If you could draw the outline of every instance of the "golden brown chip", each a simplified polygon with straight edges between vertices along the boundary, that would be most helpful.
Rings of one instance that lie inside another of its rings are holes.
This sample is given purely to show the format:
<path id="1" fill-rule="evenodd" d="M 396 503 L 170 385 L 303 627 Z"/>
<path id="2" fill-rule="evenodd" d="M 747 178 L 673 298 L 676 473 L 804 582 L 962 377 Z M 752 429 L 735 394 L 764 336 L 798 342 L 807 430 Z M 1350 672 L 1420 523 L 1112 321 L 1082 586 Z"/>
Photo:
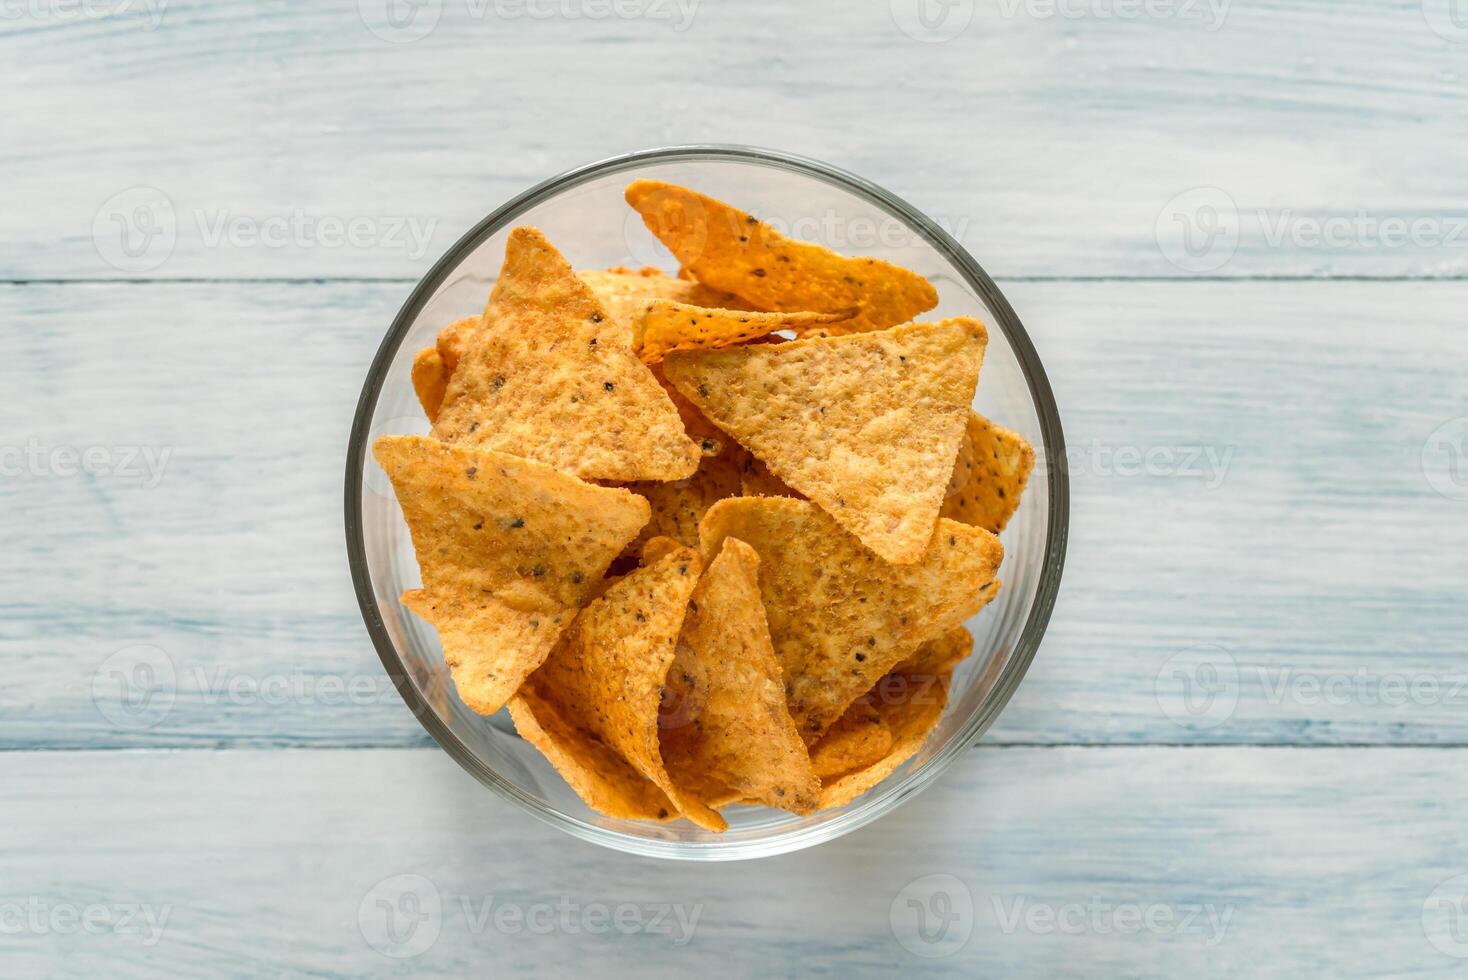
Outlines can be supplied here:
<path id="1" fill-rule="evenodd" d="M 874 705 L 859 699 L 850 706 L 810 750 L 811 763 L 818 777 L 825 782 L 860 768 L 866 767 L 885 757 L 893 745 L 893 736 Z"/>
<path id="2" fill-rule="evenodd" d="M 624 193 L 629 204 L 640 213 L 647 227 L 700 282 L 735 294 L 762 309 L 787 312 L 808 311 L 835 313 L 855 308 L 857 313 L 838 327 L 848 333 L 879 329 L 906 322 L 937 305 L 937 292 L 926 279 L 910 271 L 874 258 L 847 258 L 822 246 L 789 239 L 743 211 L 688 189 L 658 181 L 637 180 Z"/>
<path id="3" fill-rule="evenodd" d="M 593 486 L 539 463 L 491 451 L 459 448 L 422 436 L 385 436 L 376 441 L 373 453 L 393 482 L 419 561 L 424 590 L 404 597 L 405 604 L 440 630 L 445 657 L 461 698 L 472 710 L 487 714 L 498 710 L 531 671 L 538 667 L 615 556 L 632 540 L 651 515 L 647 501 L 625 490 Z"/>
<path id="4" fill-rule="evenodd" d="M 997 538 L 987 531 L 948 520 L 940 521 L 924 560 L 907 566 L 886 564 L 811 502 L 775 497 L 741 497 L 718 502 L 707 512 L 700 531 L 703 554 L 712 555 L 727 536 L 749 543 L 761 557 L 760 587 L 774 646 L 784 674 L 790 711 L 808 744 L 814 742 L 832 725 L 850 703 L 926 641 L 944 633 L 978 611 L 993 593 L 983 588 L 995 578 L 1004 552 Z"/>
<path id="5" fill-rule="evenodd" d="M 675 406 L 683 423 L 686 434 L 698 446 L 702 457 L 717 456 L 731 443 L 727 436 L 703 416 L 701 412 L 670 383 L 662 373 L 661 364 L 651 364 L 649 368 Z"/>
<path id="6" fill-rule="evenodd" d="M 445 368 L 440 353 L 436 346 L 422 349 L 415 356 L 411 371 L 411 380 L 418 398 L 427 418 L 432 422 L 436 417 L 442 402 L 447 383 L 448 373 Z"/>
<path id="7" fill-rule="evenodd" d="M 735 538 L 727 538 L 693 593 L 666 685 L 662 717 L 662 755 L 674 780 L 708 801 L 722 799 L 729 792 L 801 814 L 813 812 L 821 788 L 805 746 L 786 707 L 781 671 L 773 650 L 760 597 L 758 578 L 759 558 L 752 548 Z"/>
<path id="8" fill-rule="evenodd" d="M 666 794 L 680 812 L 705 829 L 723 831 L 728 824 L 692 793 L 677 785 L 664 766 L 659 741 L 659 704 L 690 598 L 702 569 L 696 550 L 658 546 L 659 559 L 626 575 L 585 608 L 526 686 L 533 696 L 555 704 L 566 717 L 601 740 Z"/>
<path id="9" fill-rule="evenodd" d="M 874 787 L 917 753 L 941 718 L 946 702 L 950 678 L 948 674 L 916 678 L 901 674 L 893 674 L 882 679 L 865 698 L 875 707 L 892 735 L 892 747 L 882 759 L 866 767 L 823 783 L 821 798 L 821 809 L 842 806 Z"/>
<path id="10" fill-rule="evenodd" d="M 1017 508 L 1035 461 L 1035 451 L 1022 436 L 971 411 L 942 507 L 942 516 L 978 526 L 997 533 L 1003 529 Z"/>
<path id="11" fill-rule="evenodd" d="M 934 676 L 950 673 L 958 664 L 972 653 L 974 641 L 966 627 L 959 625 L 926 642 L 910 657 L 899 665 L 895 672 L 909 675 Z M 985 606 L 997 593 L 1000 582 L 996 579 L 984 588 L 987 597 L 983 599 Z"/>
<path id="12" fill-rule="evenodd" d="M 433 432 L 445 441 L 533 458 L 583 478 L 621 481 L 677 479 L 693 474 L 700 451 L 687 437 L 676 409 L 628 343 L 625 330 L 612 321 L 586 286 L 538 231 L 522 227 L 510 233 L 505 262 L 486 309 L 484 326 L 452 372 Z"/>
<path id="13" fill-rule="evenodd" d="M 527 685 L 507 704 L 517 732 L 539 750 L 587 805 L 599 813 L 615 818 L 665 820 L 677 817 L 676 807 L 656 785 L 634 769 L 617 753 L 596 737 L 567 719 L 555 703 L 541 698 L 532 685 Z"/>
<path id="14" fill-rule="evenodd" d="M 934 324 L 913 324 L 856 335 L 711 351 L 677 351 L 663 361 L 664 375 L 707 417 L 765 463 L 776 477 L 813 500 L 884 559 L 902 565 L 920 560 L 931 537 L 970 410 L 983 352 L 982 325 L 963 317 Z"/>
<path id="15" fill-rule="evenodd" d="M 816 326 L 837 324 L 845 318 L 840 313 L 765 313 L 705 307 L 664 300 L 655 300 L 646 304 L 640 316 L 640 356 L 649 363 L 661 361 L 667 353 L 676 350 L 716 349 L 734 346 L 783 330 L 800 330 Z"/>
<path id="16" fill-rule="evenodd" d="M 695 474 L 687 479 L 668 482 L 640 482 L 628 484 L 626 488 L 646 498 L 651 508 L 652 517 L 630 549 L 634 553 L 640 553 L 643 545 L 653 537 L 666 537 L 689 547 L 699 547 L 699 525 L 708 508 L 719 500 L 740 495 L 740 475 L 738 466 L 729 453 L 703 458 Z"/>
<path id="17" fill-rule="evenodd" d="M 648 266 L 636 271 L 621 267 L 604 270 L 584 270 L 576 273 L 592 290 L 612 317 L 627 328 L 635 349 L 641 312 L 650 301 L 663 299 L 700 306 L 730 309 L 745 309 L 747 305 L 731 294 L 707 286 L 694 280 L 672 277 L 656 267 Z"/>

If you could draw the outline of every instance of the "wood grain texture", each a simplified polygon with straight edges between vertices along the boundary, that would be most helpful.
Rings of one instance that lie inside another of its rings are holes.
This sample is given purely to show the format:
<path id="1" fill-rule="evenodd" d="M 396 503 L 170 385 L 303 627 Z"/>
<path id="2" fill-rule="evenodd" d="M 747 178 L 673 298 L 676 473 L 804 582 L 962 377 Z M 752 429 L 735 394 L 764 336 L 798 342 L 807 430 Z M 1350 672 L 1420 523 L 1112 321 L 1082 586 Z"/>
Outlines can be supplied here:
<path id="1" fill-rule="evenodd" d="M 936 787 L 880 822 L 833 843 L 783 858 L 700 867 L 632 858 L 571 840 L 499 801 L 435 750 L 257 752 L 11 753 L 0 755 L 5 792 L 0 947 L 8 975 L 151 977 L 236 976 L 563 975 L 593 964 L 602 976 L 755 976 L 812 969 L 845 977 L 927 971 L 954 976 L 1448 976 L 1464 963 L 1439 949 L 1468 954 L 1468 943 L 1445 932 L 1448 909 L 1436 902 L 1468 888 L 1462 750 L 1153 749 L 976 749 Z M 142 911 L 125 929 L 88 934 L 67 917 L 95 906 L 94 922 L 117 924 L 131 905 Z M 400 912 L 396 960 L 368 945 L 387 936 L 381 899 Z M 930 939 L 945 913 L 949 931 L 940 943 L 923 942 L 911 898 L 925 904 Z M 396 889 L 406 885 L 422 899 L 415 933 Z M 946 904 L 924 886 L 929 875 L 947 897 Z"/>
<path id="2" fill-rule="evenodd" d="M 59 12 L 79 5 L 31 2 L 0 21 L 0 86 L 10 93 L 0 163 L 6 219 L 0 226 L 0 278 L 414 277 L 476 220 L 519 191 L 561 170 L 629 150 L 681 142 L 744 142 L 813 155 L 883 183 L 950 228 L 994 274 L 1009 276 L 1461 276 L 1468 271 L 1468 193 L 1461 179 L 1468 108 L 1468 42 L 1445 18 L 1447 0 L 1169 0 L 1133 5 L 1092 0 L 959 0 L 936 33 L 912 20 L 917 0 L 873 4 L 617 0 L 633 16 L 605 15 L 607 0 L 427 0 L 402 32 L 385 28 L 383 0 L 188 4 L 138 0 L 127 15 L 99 20 Z M 152 201 L 133 189 L 154 188 L 171 209 L 175 241 L 157 254 L 120 255 L 121 227 Z"/>
<path id="3" fill-rule="evenodd" d="M 1028 678 L 989 736 L 999 742 L 1165 743 L 1468 744 L 1464 502 L 1436 493 L 1421 463 L 1430 433 L 1464 411 L 1461 369 L 1468 351 L 1462 320 L 1468 283 L 1014 283 L 1005 287 L 1034 336 L 1064 410 L 1074 497 L 1069 561 L 1055 618 Z M 0 383 L 8 393 L 0 463 L 27 466 L 30 446 L 42 451 L 40 470 L 0 479 L 0 530 L 8 559 L 0 569 L 0 745 L 10 748 L 423 745 L 425 738 L 388 683 L 367 640 L 350 588 L 341 535 L 341 481 L 347 431 L 366 365 L 407 284 L 14 285 L 0 290 Z M 155 480 L 141 456 L 128 474 L 70 475 L 50 452 L 99 448 L 115 470 L 136 447 L 164 460 Z M 171 702 L 124 704 L 117 671 L 150 670 L 139 690 L 172 688 Z"/>
<path id="4" fill-rule="evenodd" d="M 1468 386 L 1468 194 L 1464 174 L 1468 37 L 1443 0 L 962 0 L 916 13 L 917 1 L 421 0 L 385 21 L 386 0 L 88 3 L 27 0 L 0 9 L 0 602 L 0 973 L 17 976 L 629 975 L 828 973 L 843 976 L 1447 976 L 1468 964 L 1464 765 L 1468 744 L 1468 421 Z M 1072 527 L 1067 573 L 1049 634 L 1026 681 L 987 739 L 919 799 L 850 838 L 777 860 L 698 868 L 635 859 L 574 841 L 497 800 L 433 747 L 385 679 L 356 612 L 341 542 L 341 481 L 348 427 L 368 361 L 413 280 L 475 220 L 523 189 L 563 169 L 642 147 L 692 142 L 751 142 L 825 159 L 885 185 L 940 222 L 1004 283 L 1051 373 L 1071 449 Z"/>

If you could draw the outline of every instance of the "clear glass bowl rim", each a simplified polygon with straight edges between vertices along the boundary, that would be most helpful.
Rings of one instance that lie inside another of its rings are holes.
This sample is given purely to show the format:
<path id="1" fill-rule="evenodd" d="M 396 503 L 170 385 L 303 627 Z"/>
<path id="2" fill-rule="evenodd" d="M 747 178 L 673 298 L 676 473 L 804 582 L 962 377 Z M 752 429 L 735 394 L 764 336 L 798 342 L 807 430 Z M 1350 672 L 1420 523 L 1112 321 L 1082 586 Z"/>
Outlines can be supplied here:
<path id="1" fill-rule="evenodd" d="M 1037 353 L 1013 308 L 983 268 L 950 235 L 907 202 L 867 180 L 819 160 L 767 148 L 727 144 L 697 144 L 654 148 L 607 158 L 563 173 L 528 189 L 487 215 L 440 257 L 417 284 L 394 319 L 371 364 L 355 413 L 347 448 L 344 513 L 347 550 L 353 585 L 367 630 L 382 663 L 404 701 L 439 746 L 484 785 L 529 814 L 580 839 L 643 856 L 696 860 L 729 860 L 787 853 L 843 836 L 883 816 L 928 786 L 991 726 L 1023 678 L 1046 631 L 1059 588 L 1068 537 L 1069 493 L 1064 437 L 1053 393 Z M 823 181 L 869 200 L 905 223 L 948 260 L 991 311 L 1009 343 L 1024 374 L 1039 421 L 1045 462 L 1036 472 L 1047 480 L 1049 496 L 1045 550 L 1038 588 L 1017 645 L 988 696 L 963 727 L 922 766 L 905 774 L 897 791 L 813 827 L 799 828 L 765 840 L 728 842 L 686 842 L 641 838 L 586 822 L 546 806 L 485 765 L 436 714 L 417 691 L 380 616 L 372 586 L 361 517 L 361 496 L 373 416 L 386 375 L 414 321 L 442 284 L 480 244 L 539 203 L 590 180 L 652 164 L 693 160 L 720 160 L 767 165 Z"/>

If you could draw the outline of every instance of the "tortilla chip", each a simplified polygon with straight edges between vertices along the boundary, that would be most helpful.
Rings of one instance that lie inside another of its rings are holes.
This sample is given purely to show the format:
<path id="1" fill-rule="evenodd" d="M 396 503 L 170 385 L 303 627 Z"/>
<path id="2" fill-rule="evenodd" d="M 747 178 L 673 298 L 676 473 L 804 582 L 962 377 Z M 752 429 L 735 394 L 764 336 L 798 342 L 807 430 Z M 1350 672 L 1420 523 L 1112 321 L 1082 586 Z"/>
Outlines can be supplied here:
<path id="1" fill-rule="evenodd" d="M 690 792 L 677 785 L 664 766 L 659 743 L 659 704 L 690 598 L 702 568 L 697 551 L 686 548 L 665 549 L 657 560 L 628 574 L 585 608 L 527 685 L 533 695 L 554 704 L 575 723 L 601 740 L 668 796 L 678 810 L 701 827 L 722 832 L 728 824 Z"/>
<path id="2" fill-rule="evenodd" d="M 811 747 L 810 759 L 817 776 L 824 782 L 861 768 L 867 767 L 885 757 L 892 747 L 893 736 L 875 706 L 859 699 L 847 709 L 820 740 Z"/>
<path id="3" fill-rule="evenodd" d="M 916 565 L 899 566 L 882 562 L 813 503 L 778 497 L 741 497 L 718 502 L 706 513 L 701 529 L 702 553 L 712 555 L 727 536 L 749 543 L 761 557 L 760 587 L 774 646 L 783 671 L 791 713 L 808 744 L 816 741 L 856 698 L 928 640 L 937 637 L 976 613 L 993 593 L 982 588 L 994 579 L 1004 553 L 997 537 L 984 530 L 948 520 L 940 521 L 925 559 Z"/>
<path id="4" fill-rule="evenodd" d="M 418 398 L 427 418 L 432 422 L 436 417 L 442 403 L 448 377 L 440 352 L 436 346 L 422 349 L 415 356 L 411 371 L 411 380 Z"/>
<path id="5" fill-rule="evenodd" d="M 651 514 L 647 502 L 626 490 L 593 486 L 542 464 L 495 452 L 454 447 L 423 436 L 384 436 L 376 441 L 373 454 L 391 478 L 417 553 L 424 590 L 404 597 L 405 604 L 440 630 L 445 656 L 460 697 L 473 710 L 487 715 L 498 710 L 532 670 L 539 666 L 615 556 L 636 536 Z"/>
<path id="6" fill-rule="evenodd" d="M 866 334 L 712 351 L 677 351 L 664 359 L 664 374 L 702 413 L 763 461 L 779 479 L 817 503 L 876 553 L 892 563 L 907 564 L 920 560 L 932 535 L 968 416 L 982 358 L 981 325 L 964 317 L 933 324 L 912 324 Z"/>
<path id="7" fill-rule="evenodd" d="M 669 538 L 685 546 L 697 548 L 699 544 L 699 525 L 708 508 L 719 500 L 741 495 L 739 466 L 729 454 L 703 458 L 695 474 L 687 479 L 668 482 L 640 482 L 628 484 L 626 488 L 648 500 L 653 516 L 629 550 L 633 553 L 641 553 L 646 542 L 655 537 Z"/>
<path id="8" fill-rule="evenodd" d="M 941 510 L 942 516 L 978 526 L 997 533 L 1004 528 L 1017 508 L 1035 462 L 1035 451 L 1022 436 L 971 411 Z"/>
<path id="9" fill-rule="evenodd" d="M 873 688 L 866 698 L 877 710 L 892 735 L 893 744 L 886 756 L 871 765 L 823 783 L 820 808 L 825 809 L 844 805 L 874 787 L 917 753 L 941 718 L 946 702 L 950 678 L 948 674 L 914 680 L 902 674 L 892 674 Z"/>
<path id="10" fill-rule="evenodd" d="M 778 496 L 805 499 L 804 495 L 794 490 L 773 475 L 765 464 L 756 457 L 744 452 L 740 464 L 741 492 L 743 496 Z"/>
<path id="11" fill-rule="evenodd" d="M 443 367 L 445 383 L 455 370 L 461 358 L 473 343 L 475 338 L 484 326 L 484 314 L 477 314 L 453 322 L 441 329 L 436 338 L 436 345 Z"/>
<path id="12" fill-rule="evenodd" d="M 926 676 L 937 676 L 949 673 L 973 652 L 974 639 L 965 626 L 959 625 L 926 642 L 909 658 L 899 665 L 895 672 L 909 675 Z M 997 593 L 1000 582 L 994 579 L 981 594 L 987 593 L 987 598 L 983 599 L 985 606 Z"/>
<path id="13" fill-rule="evenodd" d="M 692 280 L 672 277 L 656 267 L 648 266 L 636 271 L 621 267 L 604 270 L 583 270 L 576 273 L 592 290 L 612 317 L 626 327 L 633 339 L 634 348 L 638 347 L 636 331 L 640 328 L 640 315 L 650 301 L 663 299 L 700 306 L 739 310 L 748 306 L 733 295 Z"/>
<path id="14" fill-rule="evenodd" d="M 689 189 L 657 181 L 639 180 L 626 187 L 625 198 L 641 214 L 647 227 L 700 282 L 735 294 L 762 309 L 785 312 L 811 311 L 831 314 L 856 308 L 857 313 L 836 328 L 852 333 L 888 327 L 909 321 L 938 304 L 937 291 L 926 279 L 910 271 L 874 258 L 847 258 L 822 246 L 789 239 L 745 212 Z"/>
<path id="15" fill-rule="evenodd" d="M 840 313 L 764 313 L 704 307 L 665 300 L 654 300 L 645 305 L 640 315 L 641 324 L 639 353 L 645 362 L 661 361 L 668 352 L 678 350 L 718 349 L 739 345 L 781 330 L 798 330 L 837 323 L 845 318 Z"/>
<path id="16" fill-rule="evenodd" d="M 723 798 L 732 790 L 742 797 L 803 814 L 813 812 L 821 789 L 806 749 L 787 709 L 781 671 L 774 654 L 761 601 L 758 580 L 759 558 L 752 548 L 735 538 L 727 538 L 693 593 L 666 686 L 662 719 L 662 756 L 675 781 L 707 800 Z"/>
<path id="17" fill-rule="evenodd" d="M 537 230 L 522 227 L 510 233 L 505 262 L 486 309 L 485 326 L 453 370 L 433 431 L 444 441 L 530 457 L 582 478 L 620 481 L 678 479 L 694 473 L 700 451 L 687 437 L 675 407 L 629 345 L 625 332 L 604 311 L 592 293 Z"/>
<path id="18" fill-rule="evenodd" d="M 651 364 L 649 368 L 677 409 L 687 435 L 698 446 L 702 457 L 718 456 L 731 442 L 725 434 L 715 426 L 662 375 L 661 364 Z"/>
<path id="19" fill-rule="evenodd" d="M 556 704 L 539 696 L 532 685 L 528 685 L 507 704 L 517 732 L 541 752 L 583 801 L 595 811 L 613 818 L 665 820 L 677 817 L 676 807 L 657 786 L 630 766 L 623 758 L 601 741 L 566 718 Z"/>

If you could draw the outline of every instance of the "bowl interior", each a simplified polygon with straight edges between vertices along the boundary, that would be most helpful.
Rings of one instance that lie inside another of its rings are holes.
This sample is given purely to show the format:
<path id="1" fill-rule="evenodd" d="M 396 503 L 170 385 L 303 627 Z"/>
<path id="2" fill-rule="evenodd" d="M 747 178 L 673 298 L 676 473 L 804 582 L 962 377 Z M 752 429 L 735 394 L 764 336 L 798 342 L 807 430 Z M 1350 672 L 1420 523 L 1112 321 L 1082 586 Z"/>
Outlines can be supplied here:
<path id="1" fill-rule="evenodd" d="M 365 615 L 386 663 L 431 733 L 474 774 L 517 804 L 575 834 L 622 849 L 663 856 L 722 858 L 785 851 L 836 836 L 879 816 L 922 786 L 990 724 L 1032 656 L 1053 599 L 1064 535 L 1064 473 L 1046 463 L 1063 452 L 1047 386 L 1013 312 L 967 257 L 902 204 L 865 184 L 821 166 L 758 152 L 707 149 L 646 153 L 598 165 L 548 183 L 501 209 L 451 251 L 411 298 L 386 342 L 364 396 L 350 465 L 361 475 L 359 489 L 349 475 L 349 544 Z M 1006 550 L 998 599 L 968 623 L 976 641 L 974 654 L 956 672 L 944 718 L 921 751 L 877 788 L 847 806 L 806 817 L 755 807 L 731 808 L 728 833 L 713 835 L 682 821 L 666 825 L 605 818 L 588 809 L 539 753 L 516 735 L 506 713 L 484 718 L 464 707 L 455 695 L 434 629 L 401 608 L 399 595 L 420 584 L 412 543 L 387 478 L 370 456 L 371 441 L 384 434 L 429 432 L 410 380 L 411 357 L 452 320 L 480 312 L 500 266 L 509 229 L 522 223 L 538 226 L 578 269 L 654 265 L 675 273 L 677 265 L 622 199 L 627 182 L 643 177 L 687 185 L 750 211 L 792 237 L 819 242 L 846 254 L 876 256 L 919 272 L 936 285 L 941 303 L 929 316 L 974 315 L 989 327 L 989 340 L 974 406 L 979 412 L 1023 434 L 1036 449 L 1037 465 L 1019 510 L 1001 537 Z M 360 512 L 354 527 L 350 510 L 354 488 Z"/>

